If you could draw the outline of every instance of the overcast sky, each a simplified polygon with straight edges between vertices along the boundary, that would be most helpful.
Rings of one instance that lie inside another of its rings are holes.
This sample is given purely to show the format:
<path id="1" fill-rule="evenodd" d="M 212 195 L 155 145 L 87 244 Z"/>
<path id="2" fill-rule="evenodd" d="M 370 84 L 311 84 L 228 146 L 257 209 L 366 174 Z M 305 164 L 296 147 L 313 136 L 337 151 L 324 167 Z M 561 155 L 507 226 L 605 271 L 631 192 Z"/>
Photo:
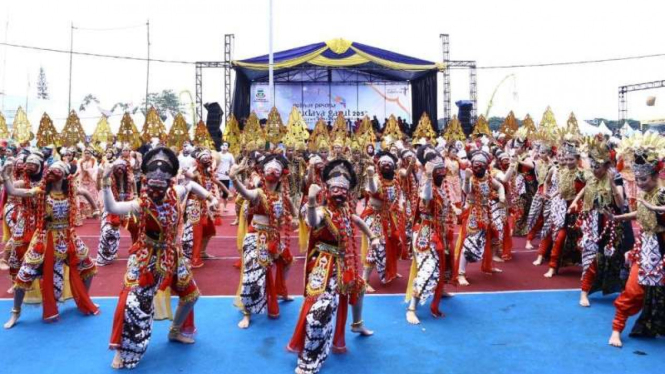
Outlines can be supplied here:
<path id="1" fill-rule="evenodd" d="M 439 33 L 450 34 L 452 60 L 477 60 L 478 66 L 582 60 L 665 53 L 665 28 L 662 21 L 665 5 L 662 1 L 591 1 L 587 0 L 527 1 L 467 0 L 463 1 L 387 0 L 275 0 L 275 31 L 274 46 L 276 51 L 340 37 L 432 61 L 442 61 Z M 149 18 L 153 58 L 199 61 L 223 60 L 223 34 L 235 33 L 234 60 L 268 53 L 268 0 L 204 1 L 126 1 L 20 0 L 0 3 L 0 40 L 18 44 L 64 49 L 69 49 L 71 21 L 79 28 L 114 28 L 144 24 Z M 498 83 L 509 74 L 516 74 L 498 89 L 490 115 L 504 116 L 511 109 L 520 118 L 529 113 L 538 121 L 549 104 L 560 122 L 573 110 L 579 118 L 605 117 L 615 119 L 618 113 L 617 88 L 621 85 L 665 79 L 665 57 L 649 59 L 578 66 L 478 71 L 479 113 L 485 113 L 490 98 Z M 132 101 L 139 105 L 145 93 L 146 70 L 144 62 L 112 60 L 74 56 L 73 75 L 73 102 L 79 102 L 86 93 L 95 94 L 106 108 L 119 101 Z M 4 91 L 9 96 L 36 96 L 36 81 L 40 66 L 45 69 L 51 97 L 60 109 L 53 117 L 65 117 L 68 93 L 69 55 L 0 47 L 0 79 L 0 91 L 4 75 Z M 123 30 L 103 31 L 75 30 L 74 49 L 80 51 L 146 57 L 145 26 Z M 194 94 L 194 66 L 152 63 L 150 74 L 150 91 L 173 89 L 178 92 L 187 90 Z M 629 94 L 629 117 L 639 119 L 665 118 L 665 89 Z M 223 101 L 223 70 L 204 71 L 204 101 Z M 460 70 L 452 72 L 453 101 L 468 98 L 468 72 Z M 646 96 L 658 96 L 655 108 L 645 106 Z"/>

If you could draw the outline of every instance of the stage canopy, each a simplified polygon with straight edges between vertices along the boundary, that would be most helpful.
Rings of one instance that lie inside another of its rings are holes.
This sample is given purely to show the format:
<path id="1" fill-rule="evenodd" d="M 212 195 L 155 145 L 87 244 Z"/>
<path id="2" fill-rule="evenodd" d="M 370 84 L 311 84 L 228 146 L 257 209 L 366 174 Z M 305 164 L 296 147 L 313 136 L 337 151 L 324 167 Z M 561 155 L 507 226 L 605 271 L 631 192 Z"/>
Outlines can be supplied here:
<path id="1" fill-rule="evenodd" d="M 407 82 L 411 87 L 412 116 L 416 122 L 425 111 L 432 119 L 436 119 L 437 89 L 436 73 L 445 69 L 443 64 L 419 59 L 363 44 L 342 39 L 334 39 L 329 41 L 312 44 L 279 52 L 273 54 L 274 63 L 273 67 L 275 84 L 286 83 L 349 84 L 364 84 L 394 82 Z M 231 62 L 236 73 L 236 82 L 233 101 L 233 111 L 237 118 L 245 117 L 249 114 L 250 102 L 250 84 L 268 82 L 268 55 Z"/>

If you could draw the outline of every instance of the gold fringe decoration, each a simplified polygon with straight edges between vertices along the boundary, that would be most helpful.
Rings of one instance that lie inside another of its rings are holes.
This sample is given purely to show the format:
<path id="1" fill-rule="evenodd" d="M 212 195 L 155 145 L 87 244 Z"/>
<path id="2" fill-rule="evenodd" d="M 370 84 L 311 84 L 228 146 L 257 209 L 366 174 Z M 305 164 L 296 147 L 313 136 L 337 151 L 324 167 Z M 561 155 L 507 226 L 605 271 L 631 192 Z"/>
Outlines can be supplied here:
<path id="1" fill-rule="evenodd" d="M 103 152 L 104 150 L 101 146 L 101 144 L 111 145 L 113 142 L 113 134 L 110 127 L 107 117 L 103 115 L 98 122 L 91 138 L 92 143 L 94 148 L 99 152 Z"/>
<path id="2" fill-rule="evenodd" d="M 499 130 L 500 133 L 506 135 L 507 139 L 511 139 L 517 131 L 519 127 L 518 123 L 512 110 L 510 112 L 507 117 L 506 117 Z"/>
<path id="3" fill-rule="evenodd" d="M 282 140 L 288 148 L 291 144 L 295 149 L 304 150 L 306 147 L 306 142 L 311 137 L 307 129 L 307 125 L 297 107 L 294 105 L 288 119 L 287 128 L 287 132 Z"/>
<path id="4" fill-rule="evenodd" d="M 581 134 L 577 120 L 573 112 L 572 111 L 567 121 L 567 125 L 566 128 L 567 132 L 573 135 L 577 136 L 581 136 Z"/>
<path id="5" fill-rule="evenodd" d="M 384 128 L 383 137 L 389 136 L 392 137 L 396 141 L 401 140 L 403 139 L 403 135 L 400 128 L 397 120 L 394 115 L 391 114 L 388 120 L 388 122 L 385 129 Z"/>
<path id="6" fill-rule="evenodd" d="M 155 107 L 150 107 L 146 116 L 144 124 L 142 130 L 142 138 L 146 143 L 150 142 L 152 138 L 159 138 L 161 144 L 166 144 L 167 137 L 166 128 L 159 115 Z"/>
<path id="7" fill-rule="evenodd" d="M 264 131 L 260 126 L 258 117 L 253 110 L 247 121 L 243 130 L 242 137 L 242 144 L 246 144 L 250 142 L 254 142 L 257 149 L 263 150 L 265 149 L 266 137 Z"/>
<path id="8" fill-rule="evenodd" d="M 86 136 L 81 124 L 79 118 L 74 110 L 72 110 L 69 115 L 66 122 L 65 126 L 60 134 L 60 141 L 62 146 L 68 147 L 72 147 L 82 143 L 86 144 Z"/>
<path id="9" fill-rule="evenodd" d="M 328 132 L 327 125 L 323 118 L 319 118 L 311 135 L 309 141 L 309 151 L 317 151 L 323 146 L 330 144 L 330 137 Z"/>
<path id="10" fill-rule="evenodd" d="M 364 150 L 368 143 L 374 145 L 376 142 L 376 138 L 372 124 L 370 118 L 367 116 L 365 116 L 362 121 L 360 126 L 356 131 L 356 138 L 358 142 Z"/>
<path id="11" fill-rule="evenodd" d="M 141 140 L 139 135 L 138 130 L 133 121 L 133 120 L 127 111 L 123 116 L 117 135 L 117 141 L 128 144 L 134 150 L 138 149 L 141 145 Z"/>
<path id="12" fill-rule="evenodd" d="M 527 137 L 529 137 L 534 133 L 536 132 L 536 128 L 533 120 L 528 113 L 522 123 L 522 127 L 526 128 L 526 133 Z"/>
<path id="13" fill-rule="evenodd" d="M 18 143 L 21 144 L 34 140 L 34 135 L 32 131 L 31 125 L 24 110 L 20 107 L 19 107 L 14 118 L 12 133 L 11 138 Z"/>
<path id="14" fill-rule="evenodd" d="M 413 138 L 416 139 L 426 138 L 433 142 L 434 142 L 436 138 L 436 134 L 434 130 L 430 119 L 426 112 L 424 112 L 421 117 L 415 130 L 413 134 Z"/>
<path id="15" fill-rule="evenodd" d="M 241 133 L 238 122 L 235 116 L 232 114 L 228 119 L 223 133 L 224 141 L 229 143 L 229 152 L 235 156 L 239 156 L 241 150 L 241 146 L 240 142 L 241 138 Z"/>
<path id="16" fill-rule="evenodd" d="M 461 126 L 461 124 L 456 115 L 453 115 L 452 119 L 448 123 L 442 135 L 442 136 L 447 142 L 456 141 L 465 141 L 466 137 Z"/>
<path id="17" fill-rule="evenodd" d="M 481 114 L 478 118 L 475 124 L 471 135 L 474 136 L 483 134 L 489 137 L 493 137 L 491 131 L 489 127 L 489 124 L 485 117 Z"/>
<path id="18" fill-rule="evenodd" d="M 273 106 L 268 116 L 268 119 L 265 127 L 266 139 L 269 142 L 275 145 L 279 144 L 281 142 L 283 137 L 286 132 L 286 128 L 283 123 L 281 117 L 277 108 Z"/>

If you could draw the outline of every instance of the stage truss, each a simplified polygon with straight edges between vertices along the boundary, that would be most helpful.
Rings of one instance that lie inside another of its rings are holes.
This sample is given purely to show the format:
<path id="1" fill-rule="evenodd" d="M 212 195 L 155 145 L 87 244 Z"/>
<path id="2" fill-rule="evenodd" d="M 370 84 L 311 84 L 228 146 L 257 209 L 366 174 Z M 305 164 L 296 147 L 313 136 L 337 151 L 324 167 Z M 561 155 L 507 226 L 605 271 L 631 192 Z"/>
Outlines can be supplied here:
<path id="1" fill-rule="evenodd" d="M 665 79 L 660 81 L 655 81 L 636 84 L 621 86 L 618 89 L 619 114 L 618 123 L 619 127 L 623 125 L 627 119 L 628 107 L 627 98 L 627 94 L 630 92 L 645 90 L 656 89 L 665 87 Z"/>

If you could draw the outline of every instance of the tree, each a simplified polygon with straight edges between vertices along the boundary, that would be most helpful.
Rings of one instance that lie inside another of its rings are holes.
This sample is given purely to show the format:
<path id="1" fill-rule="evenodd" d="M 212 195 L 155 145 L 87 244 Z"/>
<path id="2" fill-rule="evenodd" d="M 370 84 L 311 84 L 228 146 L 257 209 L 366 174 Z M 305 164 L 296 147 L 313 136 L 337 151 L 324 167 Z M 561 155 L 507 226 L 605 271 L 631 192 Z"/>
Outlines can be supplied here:
<path id="1" fill-rule="evenodd" d="M 40 99 L 49 100 L 48 85 L 43 67 L 40 67 L 40 69 L 37 86 L 37 98 Z"/>
<path id="2" fill-rule="evenodd" d="M 166 120 L 166 114 L 169 113 L 174 116 L 183 110 L 183 106 L 179 99 L 178 95 L 172 90 L 164 90 L 160 93 L 149 93 L 147 99 L 148 107 L 152 106 L 156 108 L 159 113 L 162 120 Z M 146 114 L 145 109 L 146 105 L 146 101 L 144 98 L 141 110 L 145 116 Z"/>
<path id="3" fill-rule="evenodd" d="M 79 108 L 79 112 L 81 112 L 85 111 L 88 106 L 92 103 L 95 102 L 93 103 L 99 104 L 100 102 L 96 97 L 95 95 L 91 94 L 87 94 L 83 99 Z"/>

